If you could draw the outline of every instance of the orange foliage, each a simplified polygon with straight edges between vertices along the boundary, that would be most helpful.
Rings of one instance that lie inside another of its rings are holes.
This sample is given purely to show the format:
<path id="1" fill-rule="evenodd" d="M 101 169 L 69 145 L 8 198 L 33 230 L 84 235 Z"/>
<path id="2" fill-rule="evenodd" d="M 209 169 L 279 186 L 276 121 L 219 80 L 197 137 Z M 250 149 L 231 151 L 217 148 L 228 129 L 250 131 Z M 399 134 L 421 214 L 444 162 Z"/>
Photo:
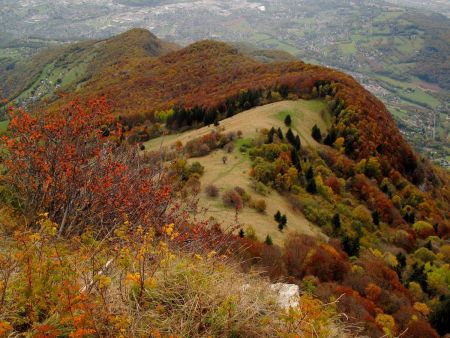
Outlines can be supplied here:
<path id="1" fill-rule="evenodd" d="M 50 218 L 59 225 L 59 234 L 78 233 L 88 225 L 96 225 L 99 231 L 106 231 L 126 215 L 133 224 L 145 226 L 174 221 L 183 212 L 166 212 L 170 207 L 170 187 L 159 167 L 155 165 L 146 165 L 135 147 L 118 143 L 120 139 L 120 127 L 116 132 L 105 100 L 94 100 L 85 105 L 73 102 L 56 113 L 42 113 L 37 117 L 20 110 L 13 110 L 11 114 L 10 133 L 2 139 L 8 151 L 4 159 L 5 173 L 1 178 L 2 183 L 12 189 L 26 215 L 33 219 L 34 214 L 48 212 Z M 104 136 L 112 132 L 111 138 Z M 108 128 L 113 130 L 105 132 Z"/>

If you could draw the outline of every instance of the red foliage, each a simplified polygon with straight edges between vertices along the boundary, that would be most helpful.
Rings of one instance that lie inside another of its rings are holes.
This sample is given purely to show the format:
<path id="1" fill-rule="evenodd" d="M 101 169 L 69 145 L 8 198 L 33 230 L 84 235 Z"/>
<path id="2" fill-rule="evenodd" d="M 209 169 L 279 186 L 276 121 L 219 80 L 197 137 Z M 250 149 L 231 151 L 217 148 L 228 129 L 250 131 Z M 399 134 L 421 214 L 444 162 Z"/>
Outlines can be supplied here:
<path id="1" fill-rule="evenodd" d="M 432 338 L 439 338 L 439 336 L 435 330 L 430 326 L 430 324 L 423 320 L 418 320 L 411 321 L 411 323 L 407 326 L 407 330 L 404 336 L 404 337 L 409 338 L 425 338 L 423 337 Z"/>
<path id="2" fill-rule="evenodd" d="M 105 231 L 121 220 L 128 220 L 137 225 L 163 224 L 180 216 L 180 212 L 166 212 L 170 205 L 170 187 L 157 166 L 145 165 L 136 148 L 119 144 L 102 136 L 102 129 L 111 125 L 111 117 L 105 100 L 94 100 L 85 105 L 73 102 L 56 113 L 41 113 L 38 118 L 21 110 L 11 111 L 10 134 L 2 139 L 8 152 L 4 162 L 6 172 L 1 178 L 3 184 L 12 188 L 23 210 L 31 218 L 40 212 L 48 212 L 51 219 L 59 225 L 59 233 L 79 233 L 88 225 L 95 226 Z M 119 140 L 120 134 L 116 133 L 115 137 Z"/>
<path id="3" fill-rule="evenodd" d="M 318 277 L 322 282 L 343 280 L 344 275 L 350 270 L 350 265 L 346 260 L 346 255 L 330 245 L 318 243 L 314 238 L 304 235 L 293 234 L 287 238 L 285 245 L 284 260 L 289 274 L 301 280 L 304 276 L 311 275 Z"/>
<path id="4" fill-rule="evenodd" d="M 339 194 L 340 194 L 341 190 L 340 192 L 341 188 L 338 179 L 334 176 L 330 176 L 330 177 L 326 179 L 324 183 L 333 190 L 334 193 Z"/>
<path id="5" fill-rule="evenodd" d="M 335 299 L 339 297 L 339 301 L 337 304 L 339 311 L 344 313 L 349 316 L 352 321 L 358 323 L 362 321 L 367 322 L 374 322 L 374 320 L 376 313 L 374 304 L 370 301 L 364 298 L 356 291 L 350 288 L 333 283 L 321 283 L 316 292 L 319 297 L 325 301 L 329 301 L 332 296 Z"/>
<path id="6" fill-rule="evenodd" d="M 400 212 L 396 209 L 390 199 L 382 192 L 381 192 L 376 184 L 368 179 L 364 174 L 356 174 L 352 181 L 351 186 L 352 190 L 357 197 L 367 202 L 368 208 L 375 210 L 379 213 L 381 219 L 385 222 L 398 226 L 406 223 L 401 216 Z"/>

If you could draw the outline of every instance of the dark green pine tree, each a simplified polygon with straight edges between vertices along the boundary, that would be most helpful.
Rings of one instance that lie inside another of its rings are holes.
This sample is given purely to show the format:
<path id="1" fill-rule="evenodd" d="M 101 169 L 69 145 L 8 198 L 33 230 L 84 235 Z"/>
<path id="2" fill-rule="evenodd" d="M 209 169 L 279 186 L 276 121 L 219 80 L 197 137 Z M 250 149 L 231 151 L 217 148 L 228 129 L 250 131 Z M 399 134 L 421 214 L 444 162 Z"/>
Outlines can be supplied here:
<path id="1" fill-rule="evenodd" d="M 314 178 L 312 178 L 307 181 L 307 185 L 306 190 L 311 194 L 316 194 L 317 192 L 317 186 Z"/>
<path id="2" fill-rule="evenodd" d="M 280 127 L 279 129 L 278 127 L 277 134 L 280 140 L 283 140 L 284 138 L 283 133 Z"/>
<path id="3" fill-rule="evenodd" d="M 272 127 L 269 131 L 268 136 L 268 142 L 266 143 L 270 144 L 273 143 L 274 139 L 274 135 L 277 133 L 275 129 L 275 128 Z"/>
<path id="4" fill-rule="evenodd" d="M 379 213 L 376 211 L 375 210 L 372 214 L 372 218 L 373 222 L 375 225 L 379 225 L 380 223 Z"/>
<path id="5" fill-rule="evenodd" d="M 327 135 L 324 140 L 324 144 L 329 146 L 333 145 L 337 138 L 337 133 L 335 129 L 333 128 L 331 128 L 331 129 Z"/>
<path id="6" fill-rule="evenodd" d="M 449 322 L 450 314 L 450 295 L 440 296 L 440 302 L 435 305 L 431 314 L 430 315 L 430 322 L 432 326 L 436 329 L 441 336 L 445 336 L 446 334 L 450 332 L 450 320 Z"/>
<path id="7" fill-rule="evenodd" d="M 317 125 L 314 125 L 312 129 L 312 136 L 316 141 L 320 143 L 322 141 L 322 137 L 320 129 Z"/>
<path id="8" fill-rule="evenodd" d="M 274 217 L 275 221 L 279 223 L 281 221 L 281 217 L 282 217 L 281 213 L 279 210 L 275 213 Z"/>
<path id="9" fill-rule="evenodd" d="M 240 238 L 244 238 L 245 237 L 245 233 L 243 229 L 240 229 L 239 232 L 239 236 Z"/>
<path id="10" fill-rule="evenodd" d="M 292 163 L 296 169 L 300 172 L 301 170 L 301 166 L 300 159 L 298 155 L 298 153 L 296 149 L 292 149 L 291 152 L 291 159 Z"/>
<path id="11" fill-rule="evenodd" d="M 425 271 L 425 267 L 423 264 L 419 265 L 416 261 L 412 266 L 412 271 L 410 275 L 408 280 L 409 282 L 413 281 L 419 283 L 422 288 L 425 292 L 428 290 L 428 286 L 427 275 Z"/>
<path id="12" fill-rule="evenodd" d="M 312 167 L 311 165 L 307 171 L 305 176 L 307 180 L 310 180 L 314 178 L 314 172 Z"/>
<path id="13" fill-rule="evenodd" d="M 265 244 L 271 246 L 269 245 L 273 245 L 273 241 L 270 235 L 267 235 L 265 240 Z"/>
<path id="14" fill-rule="evenodd" d="M 283 224 L 281 222 L 278 224 L 278 228 L 280 232 L 282 232 L 284 228 Z"/>
<path id="15" fill-rule="evenodd" d="M 287 225 L 287 219 L 286 215 L 282 215 L 280 220 L 280 224 L 282 224 L 283 228 L 284 229 Z"/>
<path id="16" fill-rule="evenodd" d="M 291 129 L 292 128 L 289 128 L 286 134 L 286 138 L 287 140 L 290 144 L 294 145 L 295 141 L 295 137 Z"/>
<path id="17" fill-rule="evenodd" d="M 341 228 L 341 222 L 340 215 L 337 213 L 333 216 L 332 221 L 333 229 L 335 234 L 338 234 Z"/>
<path id="18" fill-rule="evenodd" d="M 279 87 L 279 92 L 281 96 L 285 99 L 288 97 L 289 93 L 289 86 L 285 84 L 284 84 Z"/>
<path id="19" fill-rule="evenodd" d="M 294 146 L 297 151 L 299 151 L 301 147 L 301 141 L 299 136 L 298 134 L 295 138 L 293 146 Z"/>
<path id="20" fill-rule="evenodd" d="M 352 238 L 348 236 L 345 236 L 342 240 L 342 245 L 344 250 L 350 257 L 354 256 L 357 257 L 359 256 L 360 246 L 360 241 L 359 237 L 356 237 Z"/>
<path id="21" fill-rule="evenodd" d="M 290 127 L 292 123 L 292 120 L 290 114 L 286 115 L 286 116 L 284 120 L 285 125 L 288 127 Z"/>

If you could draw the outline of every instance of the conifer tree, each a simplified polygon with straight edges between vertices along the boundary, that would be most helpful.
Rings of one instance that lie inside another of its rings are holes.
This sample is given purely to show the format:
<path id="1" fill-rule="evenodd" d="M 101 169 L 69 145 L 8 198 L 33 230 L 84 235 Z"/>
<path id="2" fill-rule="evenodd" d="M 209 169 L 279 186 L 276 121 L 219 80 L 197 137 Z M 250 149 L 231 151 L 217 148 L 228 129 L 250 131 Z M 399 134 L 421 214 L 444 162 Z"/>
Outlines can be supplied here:
<path id="1" fill-rule="evenodd" d="M 287 218 L 285 214 L 283 215 L 282 215 L 280 220 L 280 224 L 282 224 L 283 228 L 284 229 L 287 225 Z"/>
<path id="2" fill-rule="evenodd" d="M 332 221 L 334 231 L 336 234 L 340 231 L 341 227 L 341 224 L 340 215 L 337 213 L 333 216 Z"/>
<path id="3" fill-rule="evenodd" d="M 245 237 L 245 233 L 243 229 L 240 229 L 239 232 L 239 236 L 240 238 L 244 238 Z"/>
<path id="4" fill-rule="evenodd" d="M 354 256 L 357 257 L 359 256 L 360 246 L 360 241 L 359 237 L 356 237 L 352 238 L 348 236 L 345 236 L 342 240 L 342 245 L 344 250 L 350 257 Z"/>
<path id="5" fill-rule="evenodd" d="M 268 144 L 269 144 L 273 143 L 274 137 L 274 135 L 278 132 L 276 132 L 275 128 L 272 127 L 269 132 L 268 135 Z"/>
<path id="6" fill-rule="evenodd" d="M 306 173 L 306 179 L 308 180 L 312 180 L 310 179 L 314 178 L 314 172 L 312 166 L 310 166 Z"/>
<path id="7" fill-rule="evenodd" d="M 301 141 L 299 136 L 298 134 L 295 138 L 293 146 L 294 146 L 297 151 L 299 151 L 301 147 Z"/>
<path id="8" fill-rule="evenodd" d="M 276 222 L 280 222 L 281 220 L 281 216 L 282 218 L 281 212 L 278 210 L 274 216 L 274 218 Z"/>
<path id="9" fill-rule="evenodd" d="M 380 222 L 379 215 L 377 211 L 374 211 L 372 214 L 372 218 L 373 222 L 375 225 L 379 225 Z"/>
<path id="10" fill-rule="evenodd" d="M 267 235 L 265 240 L 265 244 L 271 246 L 269 245 L 273 245 L 273 241 L 270 235 Z"/>
<path id="11" fill-rule="evenodd" d="M 318 141 L 316 142 L 320 142 L 322 141 L 322 137 L 321 132 L 319 127 L 315 124 L 312 129 L 312 134 L 311 134 L 314 140 Z"/>
<path id="12" fill-rule="evenodd" d="M 283 140 L 284 138 L 283 133 L 280 127 L 279 129 L 278 127 L 277 134 L 280 140 Z"/>
<path id="13" fill-rule="evenodd" d="M 290 114 L 289 114 L 285 117 L 284 122 L 287 127 L 290 127 L 292 123 L 292 120 Z"/>
<path id="14" fill-rule="evenodd" d="M 295 141 L 295 137 L 291 129 L 292 128 L 289 128 L 286 134 L 286 138 L 287 140 L 290 144 L 294 145 Z"/>
<path id="15" fill-rule="evenodd" d="M 314 178 L 308 180 L 306 189 L 308 193 L 315 194 L 317 193 L 317 186 Z"/>
<path id="16" fill-rule="evenodd" d="M 292 149 L 291 152 L 291 159 L 292 163 L 297 170 L 300 171 L 301 171 L 301 166 L 300 159 L 298 155 L 298 153 L 296 149 Z"/>
<path id="17" fill-rule="evenodd" d="M 288 85 L 287 85 L 284 84 L 279 87 L 279 92 L 281 96 L 285 99 L 288 97 L 289 93 L 289 89 Z"/>
<path id="18" fill-rule="evenodd" d="M 331 128 L 329 132 L 325 138 L 324 140 L 324 144 L 329 146 L 333 145 L 337 138 L 337 133 L 335 129 L 333 128 Z"/>

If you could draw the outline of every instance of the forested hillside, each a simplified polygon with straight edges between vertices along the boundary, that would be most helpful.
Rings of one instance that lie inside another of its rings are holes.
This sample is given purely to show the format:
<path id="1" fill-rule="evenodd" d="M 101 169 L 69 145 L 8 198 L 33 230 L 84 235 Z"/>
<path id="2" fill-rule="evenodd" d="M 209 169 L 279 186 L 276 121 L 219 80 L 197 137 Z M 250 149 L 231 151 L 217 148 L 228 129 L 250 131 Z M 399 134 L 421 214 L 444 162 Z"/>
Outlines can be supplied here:
<path id="1" fill-rule="evenodd" d="M 113 59 L 93 58 L 101 67 L 91 69 L 88 77 L 49 100 L 39 100 L 30 111 L 8 104 L 9 125 L 2 133 L 0 251 L 0 333 L 51 336 L 165 336 L 306 336 L 314 334 L 325 337 L 366 336 L 438 337 L 450 332 L 447 320 L 450 298 L 450 175 L 415 153 L 403 137 L 385 106 L 350 76 L 336 70 L 295 61 L 264 63 L 223 42 L 201 41 L 183 48 L 165 47 L 144 31 L 134 31 L 102 43 L 114 47 Z M 301 286 L 300 301 L 286 311 L 276 304 L 268 284 L 282 281 Z M 205 202 L 219 211 L 215 215 L 203 209 Z"/>
<path id="2" fill-rule="evenodd" d="M 93 75 L 101 72 L 105 68 L 129 58 L 144 57 L 156 57 L 177 49 L 176 45 L 158 39 L 147 30 L 135 29 L 109 39 L 87 41 L 71 44 L 63 44 L 43 49 L 32 57 L 1 70 L 0 77 L 4 96 L 15 100 L 22 105 L 32 105 L 43 100 L 52 101 L 57 97 L 58 93 L 75 91 L 79 84 L 89 80 Z"/>

